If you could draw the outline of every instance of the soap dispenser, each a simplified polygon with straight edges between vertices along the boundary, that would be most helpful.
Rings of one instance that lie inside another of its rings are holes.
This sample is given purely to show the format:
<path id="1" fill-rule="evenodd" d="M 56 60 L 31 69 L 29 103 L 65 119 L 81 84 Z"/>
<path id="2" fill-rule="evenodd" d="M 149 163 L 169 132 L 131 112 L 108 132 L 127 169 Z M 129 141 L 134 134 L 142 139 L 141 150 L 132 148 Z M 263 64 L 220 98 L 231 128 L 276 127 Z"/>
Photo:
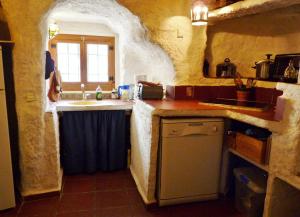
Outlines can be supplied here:
<path id="1" fill-rule="evenodd" d="M 96 90 L 96 100 L 102 100 L 102 90 L 99 84 Z"/>

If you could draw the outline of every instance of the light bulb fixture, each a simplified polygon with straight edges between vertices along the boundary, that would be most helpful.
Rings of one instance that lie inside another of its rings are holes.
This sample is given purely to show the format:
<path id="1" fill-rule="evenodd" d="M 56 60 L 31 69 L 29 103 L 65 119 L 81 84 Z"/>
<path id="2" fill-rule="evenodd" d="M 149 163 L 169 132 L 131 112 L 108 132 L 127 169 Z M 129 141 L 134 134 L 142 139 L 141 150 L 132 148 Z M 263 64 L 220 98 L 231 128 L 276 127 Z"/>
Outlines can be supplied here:
<path id="1" fill-rule="evenodd" d="M 53 24 L 50 24 L 48 28 L 49 38 L 50 40 L 52 38 L 59 33 L 59 28 L 57 24 L 55 23 L 51 23 Z"/>
<path id="2" fill-rule="evenodd" d="M 208 21 L 208 9 L 201 1 L 197 1 L 192 4 L 191 15 L 192 25 L 196 26 L 207 25 Z"/>

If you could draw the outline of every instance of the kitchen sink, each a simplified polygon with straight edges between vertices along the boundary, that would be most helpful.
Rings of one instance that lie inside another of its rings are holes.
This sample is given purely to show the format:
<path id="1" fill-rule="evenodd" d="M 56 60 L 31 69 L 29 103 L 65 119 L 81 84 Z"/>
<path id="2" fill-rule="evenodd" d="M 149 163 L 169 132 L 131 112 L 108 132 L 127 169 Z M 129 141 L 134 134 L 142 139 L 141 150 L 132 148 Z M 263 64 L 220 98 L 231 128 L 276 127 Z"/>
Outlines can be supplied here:
<path id="1" fill-rule="evenodd" d="M 76 105 L 75 106 L 77 105 L 79 106 L 90 105 L 95 105 L 99 103 L 98 101 L 71 101 L 73 102 L 68 102 L 68 104 L 72 105 Z"/>
<path id="2" fill-rule="evenodd" d="M 98 100 L 100 101 L 92 100 L 83 100 L 73 101 L 63 100 L 58 102 L 56 106 L 56 110 L 59 111 L 77 111 L 98 110 L 131 110 L 132 108 L 133 102 L 129 101 L 115 100 L 104 99 L 106 100 Z"/>

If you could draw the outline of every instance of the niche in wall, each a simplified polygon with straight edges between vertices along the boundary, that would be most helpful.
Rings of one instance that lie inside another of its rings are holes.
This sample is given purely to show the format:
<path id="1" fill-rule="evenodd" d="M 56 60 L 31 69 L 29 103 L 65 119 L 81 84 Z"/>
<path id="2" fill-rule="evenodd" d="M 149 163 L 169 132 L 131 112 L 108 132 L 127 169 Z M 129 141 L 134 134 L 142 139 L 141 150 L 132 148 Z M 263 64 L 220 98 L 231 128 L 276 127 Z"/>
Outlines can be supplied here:
<path id="1" fill-rule="evenodd" d="M 9 30 L 8 25 L 4 16 L 3 10 L 1 4 L 0 5 L 0 40 L 10 40 L 11 38 Z"/>
<path id="2" fill-rule="evenodd" d="M 244 77 L 255 77 L 256 73 L 255 69 L 252 68 L 256 62 L 266 58 L 265 54 L 273 54 L 274 59 L 276 54 L 300 53 L 300 31 L 299 27 L 300 19 L 300 5 L 295 5 L 295 6 L 279 9 L 253 15 L 221 21 L 218 22 L 214 25 L 209 25 L 207 32 L 208 37 L 207 46 L 205 54 L 209 64 L 209 77 L 216 77 L 216 65 L 225 61 L 223 60 L 228 57 L 237 67 L 237 71 Z"/>

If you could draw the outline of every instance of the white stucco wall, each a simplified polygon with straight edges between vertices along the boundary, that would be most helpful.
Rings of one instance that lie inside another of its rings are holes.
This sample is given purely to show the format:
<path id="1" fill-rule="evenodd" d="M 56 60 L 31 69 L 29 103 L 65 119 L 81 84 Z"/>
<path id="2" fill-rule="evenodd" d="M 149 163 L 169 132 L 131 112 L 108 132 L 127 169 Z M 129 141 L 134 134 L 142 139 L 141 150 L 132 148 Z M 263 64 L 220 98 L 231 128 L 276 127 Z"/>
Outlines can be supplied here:
<path id="1" fill-rule="evenodd" d="M 71 16 L 76 15 L 83 21 L 90 21 L 91 19 L 95 22 L 103 23 L 113 28 L 113 32 L 119 35 L 120 51 L 120 63 L 122 70 L 120 73 L 120 83 L 133 83 L 135 75 L 142 74 L 146 74 L 149 81 L 167 83 L 172 83 L 174 79 L 175 74 L 172 62 L 168 55 L 157 45 L 150 42 L 145 29 L 141 23 L 139 18 L 113 0 L 97 0 L 93 1 L 75 0 L 62 0 L 54 1 L 50 0 L 40 1 L 31 0 L 27 1 L 9 0 L 2 1 L 4 15 L 6 16 L 13 41 L 15 42 L 14 51 L 14 75 L 16 91 L 16 107 L 17 111 L 19 128 L 20 150 L 21 184 L 20 189 L 22 196 L 27 196 L 42 193 L 60 190 L 61 171 L 60 171 L 57 123 L 57 116 L 50 113 L 45 113 L 46 101 L 44 75 L 44 52 L 46 48 L 47 32 L 47 22 L 52 12 L 62 12 Z"/>
<path id="2" fill-rule="evenodd" d="M 21 192 L 23 196 L 60 190 L 60 174 L 57 129 L 57 118 L 54 113 L 45 114 L 44 50 L 46 49 L 47 29 L 48 19 L 52 12 L 61 12 L 71 16 L 79 16 L 82 21 L 88 22 L 92 19 L 105 24 L 120 36 L 120 45 L 121 49 L 120 66 L 125 70 L 120 72 L 120 83 L 132 82 L 136 74 L 148 74 L 148 81 L 160 82 L 170 84 L 191 84 L 200 83 L 208 79 L 203 79 L 201 71 L 206 43 L 206 27 L 192 27 L 189 19 L 190 7 L 190 0 L 180 0 L 175 4 L 173 0 L 156 0 L 150 1 L 142 0 L 119 0 L 123 7 L 113 0 L 96 0 L 92 1 L 80 0 L 45 0 L 41 1 L 33 0 L 22 1 L 16 0 L 1 0 L 3 10 L 8 22 L 12 39 L 15 43 L 14 50 L 14 75 L 16 90 L 16 104 L 19 128 L 21 176 Z M 151 190 L 148 196 L 153 192 L 155 184 L 148 181 Z M 149 170 L 150 177 L 154 177 L 153 170 Z M 150 158 L 156 153 L 149 153 Z M 144 25 L 149 30 L 145 30 Z"/>

